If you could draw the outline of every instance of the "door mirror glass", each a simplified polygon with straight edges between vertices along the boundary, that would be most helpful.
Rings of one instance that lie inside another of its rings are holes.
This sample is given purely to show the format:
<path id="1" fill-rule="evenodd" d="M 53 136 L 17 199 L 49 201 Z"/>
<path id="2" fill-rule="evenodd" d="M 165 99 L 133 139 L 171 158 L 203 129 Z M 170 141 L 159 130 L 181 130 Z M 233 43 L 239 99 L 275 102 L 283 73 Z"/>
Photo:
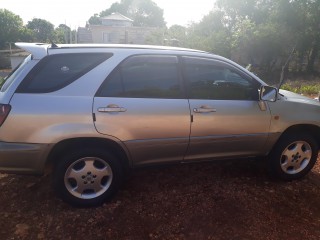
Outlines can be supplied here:
<path id="1" fill-rule="evenodd" d="M 269 86 L 262 86 L 260 90 L 260 100 L 274 102 L 277 100 L 277 92 L 278 94 L 277 88 Z"/>

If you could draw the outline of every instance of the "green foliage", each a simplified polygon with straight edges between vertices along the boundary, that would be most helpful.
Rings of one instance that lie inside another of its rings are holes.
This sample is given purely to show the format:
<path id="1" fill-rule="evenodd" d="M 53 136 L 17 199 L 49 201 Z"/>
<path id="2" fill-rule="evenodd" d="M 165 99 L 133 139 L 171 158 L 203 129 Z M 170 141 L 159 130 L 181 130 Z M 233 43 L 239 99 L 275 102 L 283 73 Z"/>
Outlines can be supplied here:
<path id="1" fill-rule="evenodd" d="M 54 36 L 54 25 L 51 23 L 43 19 L 35 18 L 33 20 L 28 22 L 26 26 L 29 29 L 33 31 L 33 34 L 36 40 L 42 42 L 50 42 L 50 40 L 52 40 Z"/>
<path id="2" fill-rule="evenodd" d="M 101 22 L 99 14 L 94 14 L 93 17 L 92 15 L 88 21 L 90 24 L 95 25 L 101 25 Z"/>
<path id="3" fill-rule="evenodd" d="M 153 45 L 165 45 L 165 31 L 167 30 L 160 28 L 150 33 L 146 38 L 146 44 Z"/>
<path id="4" fill-rule="evenodd" d="M 187 30 L 187 36 L 186 47 L 194 48 L 206 51 L 215 53 L 227 57 L 231 57 L 231 32 L 228 28 L 224 23 L 224 14 L 220 11 L 212 11 L 201 20 L 199 24 L 195 23 L 189 26 Z"/>
<path id="5" fill-rule="evenodd" d="M 4 78 L 0 77 L 0 89 L 4 83 Z"/>
<path id="6" fill-rule="evenodd" d="M 5 9 L 0 9 L 0 49 L 1 49 L 5 48 L 9 41 L 10 42 L 14 42 L 20 39 L 20 34 L 22 30 L 23 32 L 23 22 L 21 18 L 17 15 Z"/>
<path id="7" fill-rule="evenodd" d="M 21 18 L 13 13 L 5 9 L 0 9 L 0 49 L 8 49 L 9 43 L 10 42 L 12 43 L 20 41 L 29 42 L 49 42 L 49 39 L 59 43 L 64 43 L 69 41 L 69 33 L 66 42 L 65 32 L 70 32 L 70 28 L 62 24 L 55 30 L 53 24 L 43 19 L 38 19 L 36 18 L 31 21 L 29 21 L 25 27 Z"/>
<path id="8" fill-rule="evenodd" d="M 282 89 L 290 91 L 301 94 L 308 95 L 317 95 L 320 91 L 320 83 L 318 82 L 299 81 L 291 81 L 293 82 L 289 82 L 283 85 L 281 88 Z"/>
<path id="9" fill-rule="evenodd" d="M 71 30 L 68 26 L 64 24 L 61 24 L 55 29 L 54 34 L 54 42 L 57 43 L 70 43 L 70 34 Z"/>
<path id="10" fill-rule="evenodd" d="M 93 15 L 89 20 L 89 24 L 101 25 L 100 17 L 107 16 L 114 12 L 118 12 L 134 20 L 134 26 L 157 27 L 147 39 L 148 44 L 168 45 L 193 48 L 215 53 L 232 59 L 244 66 L 251 64 L 256 66 L 258 72 L 265 76 L 271 73 L 277 73 L 286 61 L 294 46 L 296 50 L 287 70 L 299 72 L 305 71 L 314 72 L 319 65 L 320 43 L 320 0 L 280 0 L 276 1 L 268 0 L 216 0 L 216 9 L 210 12 L 198 23 L 192 23 L 187 27 L 176 25 L 166 28 L 162 9 L 152 0 L 121 0 L 112 4 L 110 8 Z M 65 43 L 70 42 L 70 29 L 61 23 L 55 30 L 52 24 L 42 19 L 34 19 L 24 26 L 20 17 L 5 9 L 0 9 L 0 48 L 4 48 L 8 42 L 27 41 L 48 42 L 50 38 L 59 43 Z"/>
<path id="11" fill-rule="evenodd" d="M 290 91 L 295 93 L 299 93 L 300 88 L 296 87 L 294 87 L 291 85 L 287 83 L 283 85 L 282 84 L 281 89 Z"/>
<path id="12" fill-rule="evenodd" d="M 98 15 L 94 13 L 94 16 L 90 17 L 89 22 L 91 24 L 97 25 L 101 24 L 99 17 L 107 16 L 113 13 L 118 12 L 130 18 L 134 21 L 133 24 L 134 26 L 149 27 L 165 27 L 165 22 L 163 16 L 163 9 L 157 6 L 157 4 L 151 0 L 121 0 L 120 2 L 116 2 L 112 4 L 109 8 L 103 11 Z"/>

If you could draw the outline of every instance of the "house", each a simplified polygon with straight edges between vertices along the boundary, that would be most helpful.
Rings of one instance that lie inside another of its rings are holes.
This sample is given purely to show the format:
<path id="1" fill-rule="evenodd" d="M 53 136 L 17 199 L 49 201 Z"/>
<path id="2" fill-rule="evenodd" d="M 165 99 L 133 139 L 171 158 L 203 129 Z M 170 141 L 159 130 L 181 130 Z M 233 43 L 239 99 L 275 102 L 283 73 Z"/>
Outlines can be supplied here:
<path id="1" fill-rule="evenodd" d="M 133 20 L 119 13 L 112 13 L 111 15 L 101 18 L 101 25 L 88 25 L 87 28 L 78 28 L 78 34 L 77 38 L 79 43 L 101 43 L 124 44 L 146 44 L 146 41 L 152 33 L 157 30 L 157 28 L 149 27 L 139 27 L 133 26 Z"/>

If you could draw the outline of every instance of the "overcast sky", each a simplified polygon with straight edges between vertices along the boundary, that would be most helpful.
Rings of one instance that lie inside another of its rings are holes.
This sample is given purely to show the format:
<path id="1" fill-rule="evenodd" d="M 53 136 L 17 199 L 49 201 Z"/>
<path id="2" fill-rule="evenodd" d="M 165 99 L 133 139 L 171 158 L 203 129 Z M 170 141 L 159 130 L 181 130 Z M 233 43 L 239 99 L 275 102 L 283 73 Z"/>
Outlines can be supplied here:
<path id="1" fill-rule="evenodd" d="M 39 0 L 0 0 L 0 8 L 5 8 L 20 16 L 23 20 L 25 24 L 34 18 L 41 18 L 53 23 L 57 27 L 60 23 L 65 23 L 73 29 L 77 28 L 79 26 L 85 26 L 86 21 L 94 14 L 106 9 L 110 7 L 113 2 L 117 0 L 54 0 L 47 1 Z M 215 0 L 193 0 L 188 2 L 187 0 L 153 0 L 160 8 L 164 9 L 164 17 L 168 26 L 175 24 L 186 25 L 192 21 L 197 22 L 201 20 L 203 16 L 209 13 L 213 9 Z"/>

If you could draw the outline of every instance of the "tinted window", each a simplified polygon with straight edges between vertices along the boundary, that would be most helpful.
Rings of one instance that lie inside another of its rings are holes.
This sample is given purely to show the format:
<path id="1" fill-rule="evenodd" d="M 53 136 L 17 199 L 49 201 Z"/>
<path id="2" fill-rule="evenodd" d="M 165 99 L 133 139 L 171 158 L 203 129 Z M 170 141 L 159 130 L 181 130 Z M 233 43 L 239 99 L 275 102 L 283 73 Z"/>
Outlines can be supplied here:
<path id="1" fill-rule="evenodd" d="M 181 98 L 181 94 L 179 81 L 178 60 L 176 56 L 169 56 L 151 55 L 145 56 L 134 56 L 129 58 L 122 63 L 117 68 L 107 79 L 98 92 L 96 96 L 111 97 L 153 98 Z"/>
<path id="2" fill-rule="evenodd" d="M 106 60 L 112 56 L 112 54 L 106 53 L 75 53 L 73 54 L 61 54 L 51 55 L 46 57 L 39 62 L 30 72 L 26 77 L 18 88 L 17 92 L 24 93 L 43 93 L 55 91 L 60 89 L 68 85 L 83 75 L 91 70 L 99 64 Z"/>
<path id="3" fill-rule="evenodd" d="M 258 84 L 256 81 L 245 75 L 238 70 L 228 64 L 214 60 L 189 57 L 183 57 L 184 69 L 184 76 L 187 82 L 189 93 L 189 98 L 194 99 L 204 99 L 227 100 L 258 100 Z"/>

